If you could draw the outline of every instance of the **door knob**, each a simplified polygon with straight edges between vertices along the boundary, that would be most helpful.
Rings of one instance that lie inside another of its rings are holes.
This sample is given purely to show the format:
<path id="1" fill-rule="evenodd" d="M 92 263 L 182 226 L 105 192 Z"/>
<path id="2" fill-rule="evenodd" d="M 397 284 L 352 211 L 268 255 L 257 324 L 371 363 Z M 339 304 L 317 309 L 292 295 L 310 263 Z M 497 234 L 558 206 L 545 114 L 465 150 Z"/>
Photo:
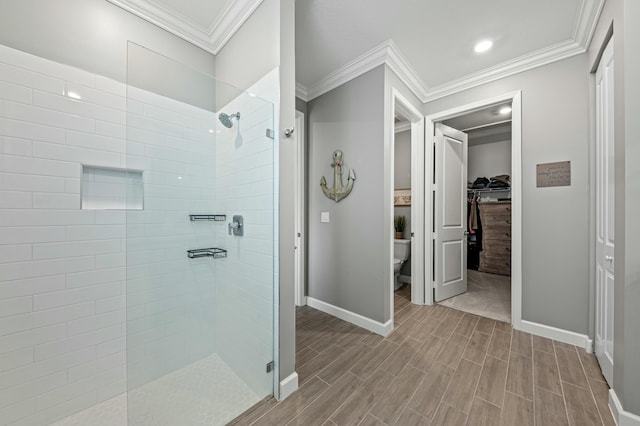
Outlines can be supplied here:
<path id="1" fill-rule="evenodd" d="M 611 256 L 605 256 L 605 260 L 609 262 L 613 261 L 613 257 Z"/>

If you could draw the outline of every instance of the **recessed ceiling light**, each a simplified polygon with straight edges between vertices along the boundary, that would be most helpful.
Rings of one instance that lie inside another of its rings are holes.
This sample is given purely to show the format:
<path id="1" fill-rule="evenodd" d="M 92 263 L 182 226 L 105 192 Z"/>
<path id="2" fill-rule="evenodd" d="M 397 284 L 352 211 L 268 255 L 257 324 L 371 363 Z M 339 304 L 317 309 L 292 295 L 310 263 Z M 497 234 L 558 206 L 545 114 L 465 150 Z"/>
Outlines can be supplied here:
<path id="1" fill-rule="evenodd" d="M 483 40 L 475 45 L 474 49 L 476 53 L 482 53 L 488 51 L 493 46 L 493 42 L 490 40 Z"/>
<path id="2" fill-rule="evenodd" d="M 510 106 L 504 106 L 500 108 L 499 113 L 503 115 L 505 115 L 511 113 L 512 109 Z"/>

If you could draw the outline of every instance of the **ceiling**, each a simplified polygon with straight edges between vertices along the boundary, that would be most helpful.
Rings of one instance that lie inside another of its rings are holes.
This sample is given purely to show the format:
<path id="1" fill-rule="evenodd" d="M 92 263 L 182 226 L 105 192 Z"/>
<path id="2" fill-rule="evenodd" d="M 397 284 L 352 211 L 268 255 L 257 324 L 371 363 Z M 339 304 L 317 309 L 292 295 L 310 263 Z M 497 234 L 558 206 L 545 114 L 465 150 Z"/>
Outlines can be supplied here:
<path id="1" fill-rule="evenodd" d="M 403 0 L 391 2 L 384 0 L 296 0 L 296 74 L 299 92 L 306 93 L 309 100 L 382 63 L 388 63 L 408 84 L 423 102 L 447 95 L 490 80 L 584 52 L 592 33 L 604 0 L 446 0 Z M 473 49 L 475 44 L 482 39 L 492 39 L 494 48 L 483 54 L 476 54 Z"/>
<path id="2" fill-rule="evenodd" d="M 512 116 L 511 112 L 505 113 L 500 112 L 503 107 L 511 107 L 511 101 L 501 103 L 449 119 L 443 122 L 446 125 L 465 132 L 512 120 Z"/>
<path id="3" fill-rule="evenodd" d="M 225 44 L 250 16 L 263 0 L 106 0 L 112 3 L 214 54 L 218 54 Z"/>
<path id="4" fill-rule="evenodd" d="M 589 42 L 605 0 L 393 0 L 296 0 L 296 65 L 297 95 L 306 100 L 316 97 L 382 64 L 387 64 L 401 78 L 423 103 L 473 86 L 584 52 Z M 175 34 L 212 53 L 216 54 L 264 0 L 107 0 Z M 494 48 L 483 54 L 474 53 L 473 46 L 482 39 L 492 39 Z"/>

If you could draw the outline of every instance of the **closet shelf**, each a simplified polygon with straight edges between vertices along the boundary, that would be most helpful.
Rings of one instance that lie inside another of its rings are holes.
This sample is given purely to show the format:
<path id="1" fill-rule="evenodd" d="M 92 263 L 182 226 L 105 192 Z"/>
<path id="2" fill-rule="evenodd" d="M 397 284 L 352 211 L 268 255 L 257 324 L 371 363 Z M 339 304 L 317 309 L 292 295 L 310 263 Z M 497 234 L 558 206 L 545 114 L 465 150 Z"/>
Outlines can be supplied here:
<path id="1" fill-rule="evenodd" d="M 511 191 L 512 187 L 508 187 L 506 188 L 494 188 L 474 189 L 469 189 L 468 187 L 467 192 L 470 193 L 491 192 L 504 192 Z"/>

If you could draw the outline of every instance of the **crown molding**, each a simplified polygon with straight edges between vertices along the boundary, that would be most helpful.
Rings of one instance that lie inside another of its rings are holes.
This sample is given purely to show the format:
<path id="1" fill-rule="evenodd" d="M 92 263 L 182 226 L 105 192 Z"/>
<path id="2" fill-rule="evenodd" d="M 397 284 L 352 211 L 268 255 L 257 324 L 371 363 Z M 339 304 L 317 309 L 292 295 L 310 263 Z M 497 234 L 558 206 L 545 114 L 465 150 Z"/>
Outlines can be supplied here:
<path id="1" fill-rule="evenodd" d="M 385 63 L 388 54 L 388 50 L 391 45 L 390 40 L 385 42 L 364 53 L 348 63 L 339 68 L 313 85 L 307 88 L 308 99 L 311 100 L 340 86 Z"/>
<path id="2" fill-rule="evenodd" d="M 571 57 L 585 52 L 590 42 L 606 0 L 583 0 L 572 34 L 570 39 L 516 58 L 486 69 L 462 77 L 444 84 L 432 87 L 427 86 L 395 46 L 392 40 L 388 40 L 346 64 L 311 86 L 307 89 L 299 83 L 300 94 L 304 93 L 309 101 L 349 81 L 382 64 L 386 64 L 413 93 L 421 102 L 425 103 L 503 78 Z"/>
<path id="3" fill-rule="evenodd" d="M 386 59 L 386 64 L 411 91 L 420 99 L 426 98 L 428 91 L 427 87 L 419 75 L 405 58 L 400 53 L 393 42 L 389 41 L 388 55 Z"/>
<path id="4" fill-rule="evenodd" d="M 395 123 L 394 126 L 394 133 L 399 133 L 411 130 L 411 122 L 407 121 L 402 121 L 404 122 Z"/>
<path id="5" fill-rule="evenodd" d="M 308 91 L 306 87 L 302 84 L 296 81 L 296 88 L 295 86 L 296 93 L 296 97 L 304 101 L 304 102 L 308 102 L 310 100 L 308 95 Z"/>
<path id="6" fill-rule="evenodd" d="M 153 0 L 106 0 L 111 3 L 185 40 L 215 55 L 219 53 L 225 45 L 251 15 L 263 0 L 237 0 L 228 2 L 218 19 L 207 28 L 199 26 L 180 15 Z"/>
<path id="7" fill-rule="evenodd" d="M 589 46 L 597 25 L 598 20 L 604 7 L 606 0 L 584 0 L 582 4 L 576 24 L 572 33 L 572 38 L 577 44 L 586 48 Z"/>
<path id="8" fill-rule="evenodd" d="M 420 99 L 426 95 L 426 87 L 417 73 L 399 51 L 391 40 L 388 40 L 375 47 L 346 64 L 341 67 L 307 89 L 307 96 L 309 100 L 313 99 L 336 88 L 361 75 L 381 65 L 387 65 Z"/>
<path id="9" fill-rule="evenodd" d="M 421 99 L 425 103 L 485 84 L 500 79 L 574 56 L 586 52 L 585 47 L 578 45 L 574 40 L 568 40 L 514 59 L 452 81 L 441 85 L 429 88 L 427 96 Z"/>
<path id="10" fill-rule="evenodd" d="M 212 54 L 217 55 L 227 43 L 259 6 L 263 0 L 236 0 L 228 3 L 217 21 L 207 30 L 210 37 L 210 42 L 213 49 Z"/>

